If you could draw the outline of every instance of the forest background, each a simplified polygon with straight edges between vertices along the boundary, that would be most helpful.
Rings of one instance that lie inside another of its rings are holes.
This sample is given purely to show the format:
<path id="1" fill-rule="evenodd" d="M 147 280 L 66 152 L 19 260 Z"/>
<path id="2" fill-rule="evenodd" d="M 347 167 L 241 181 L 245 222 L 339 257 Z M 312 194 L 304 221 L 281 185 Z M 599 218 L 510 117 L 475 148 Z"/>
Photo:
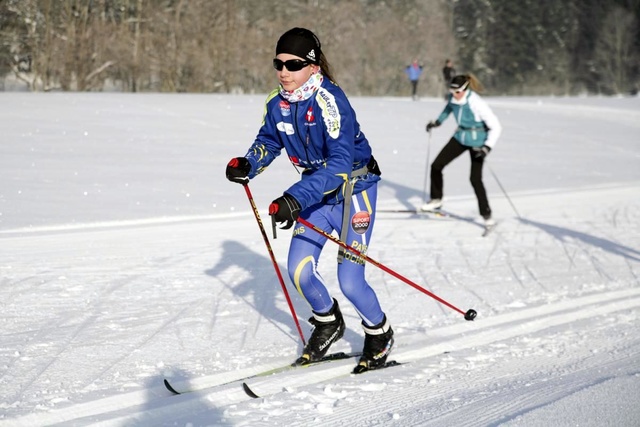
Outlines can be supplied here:
<path id="1" fill-rule="evenodd" d="M 423 96 L 441 96 L 444 92 L 441 70 L 447 57 L 452 59 L 458 72 L 473 72 L 491 95 L 533 95 L 636 94 L 640 86 L 640 0 L 277 0 L 0 0 L 0 90 L 228 93 L 268 93 L 276 84 L 271 63 L 278 36 L 293 26 L 305 26 L 318 34 L 338 82 L 350 96 L 408 96 L 410 89 L 404 68 L 415 58 L 425 67 L 418 93 Z"/>

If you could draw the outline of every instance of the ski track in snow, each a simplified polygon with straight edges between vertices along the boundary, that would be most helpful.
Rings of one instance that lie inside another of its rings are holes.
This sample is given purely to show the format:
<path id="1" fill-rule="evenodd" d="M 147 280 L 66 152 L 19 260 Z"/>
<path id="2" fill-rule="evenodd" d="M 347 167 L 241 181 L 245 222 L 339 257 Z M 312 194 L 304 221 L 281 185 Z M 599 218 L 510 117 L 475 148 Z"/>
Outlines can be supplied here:
<path id="1" fill-rule="evenodd" d="M 301 343 L 243 191 L 220 178 L 225 163 L 255 132 L 236 111 L 246 111 L 247 99 L 257 104 L 255 120 L 259 121 L 262 98 L 186 97 L 189 112 L 178 111 L 177 98 L 109 97 L 86 109 L 97 97 L 55 95 L 36 99 L 55 112 L 55 120 L 20 120 L 12 115 L 34 99 L 18 97 L 3 117 L 14 121 L 7 129 L 3 168 L 11 179 L 0 182 L 0 287 L 2 343 L 0 347 L 0 426 L 71 425 L 386 426 L 530 426 L 534 425 L 635 426 L 640 417 L 636 402 L 640 381 L 640 174 L 624 166 L 637 164 L 640 154 L 632 141 L 640 125 L 635 99 L 599 106 L 597 100 L 549 99 L 539 102 L 505 98 L 492 100 L 506 130 L 503 147 L 489 158 L 490 166 L 498 170 L 520 215 L 487 173 L 485 179 L 498 227 L 484 239 L 463 160 L 446 171 L 448 195 L 444 200 L 450 218 L 379 212 L 369 256 L 462 309 L 479 311 L 474 322 L 371 265 L 366 271 L 397 334 L 393 357 L 404 365 L 356 376 L 350 375 L 353 359 L 246 380 L 261 399 L 249 399 L 235 380 L 286 364 L 300 352 Z M 421 204 L 424 140 L 423 116 L 439 113 L 441 101 L 429 100 L 414 104 L 384 98 L 355 100 L 359 116 L 385 167 L 377 207 L 401 210 Z M 359 351 L 363 338 L 358 316 L 336 287 L 333 270 L 337 247 L 328 241 L 319 266 L 342 308 L 348 327 L 344 337 L 331 351 Z M 79 112 L 60 101 L 71 99 L 90 112 L 109 104 L 109 118 L 119 114 L 124 133 L 74 125 Z M 291 181 L 290 165 L 272 166 L 270 176 L 252 183 L 258 207 L 267 207 L 276 185 Z M 123 184 L 99 162 L 91 166 L 91 148 L 107 157 L 121 150 L 132 155 L 122 160 L 133 178 Z M 212 138 L 226 141 L 214 150 L 186 142 L 172 151 L 171 139 L 188 133 L 197 142 Z M 205 176 L 216 186 L 214 215 L 206 198 L 189 179 Z M 270 242 L 285 279 L 287 233 Z M 37 135 L 49 134 L 69 157 L 59 163 Z M 305 336 L 309 336 L 308 308 L 289 287 Z M 147 166 L 140 158 L 161 164 L 168 157 L 187 156 L 186 166 Z M 430 147 L 433 157 L 448 134 L 452 123 L 445 123 Z M 237 124 L 231 132 L 211 124 L 211 101 L 218 119 Z M 161 384 L 166 376 L 177 389 L 200 389 L 174 397 Z M 381 141 L 407 140 L 407 146 L 393 144 L 394 154 Z M 155 180 L 169 170 L 178 184 Z M 56 183 L 61 204 L 46 197 Z M 403 114 L 378 115 L 391 104 Z M 137 118 L 133 111 L 148 112 L 155 120 Z M 143 193 L 146 169 L 151 190 Z M 527 120 L 543 122 L 529 131 Z M 610 135 L 607 151 L 598 145 Z M 166 151 L 153 155 L 156 143 Z M 121 215 L 133 206 L 137 215 Z M 132 147 L 130 134 L 141 135 Z M 214 179 L 200 172 L 214 170 Z M 420 171 L 408 179 L 406 170 Z"/>
<path id="2" fill-rule="evenodd" d="M 411 321 L 405 321 L 396 327 L 397 345 L 393 357 L 409 364 L 353 378 L 348 375 L 354 362 L 336 362 L 312 375 L 311 369 L 250 381 L 251 388 L 264 398 L 249 402 L 238 384 L 181 396 L 161 397 L 165 392 L 162 387 L 123 394 L 10 420 L 9 425 L 51 424 L 71 422 L 122 425 L 141 420 L 160 423 L 169 414 L 207 412 L 210 404 L 222 411 L 223 418 L 235 425 L 243 425 L 242 414 L 248 411 L 266 412 L 269 425 L 306 425 L 321 416 L 323 422 L 342 421 L 352 425 L 370 425 L 380 418 L 379 403 L 350 399 L 356 390 L 385 390 L 385 422 L 400 425 L 447 425 L 457 423 L 456 412 L 461 404 L 485 408 L 477 418 L 478 425 L 490 425 L 495 422 L 515 422 L 527 412 L 527 407 L 542 407 L 597 385 L 578 375 L 581 370 L 604 369 L 602 382 L 620 377 L 637 378 L 639 367 L 636 360 L 629 361 L 629 352 L 638 355 L 638 341 L 625 342 L 626 336 L 605 337 L 608 323 L 635 323 L 640 306 L 640 290 L 637 286 L 627 289 L 607 289 L 615 270 L 608 266 L 610 253 L 621 250 L 622 244 L 609 240 L 609 247 L 591 245 L 577 232 L 540 235 L 533 226 L 527 231 L 516 218 L 503 223 L 491 241 L 478 240 L 488 246 L 490 254 L 476 261 L 467 240 L 468 231 L 452 239 L 453 256 L 466 258 L 455 267 L 469 270 L 465 275 L 477 276 L 477 269 L 495 270 L 495 276 L 522 290 L 531 283 L 536 285 L 530 301 L 514 300 L 507 294 L 503 301 L 483 297 L 482 287 L 501 285 L 489 283 L 479 286 L 450 280 L 447 265 L 440 266 L 443 277 L 429 284 L 438 290 L 459 289 L 455 299 L 465 301 L 479 312 L 479 318 L 473 323 L 450 319 L 451 325 L 431 329 L 426 321 L 422 330 L 410 330 Z M 125 278 L 109 283 L 79 315 L 65 314 L 45 328 L 35 331 L 34 341 L 44 341 L 46 333 L 63 330 L 66 338 L 54 345 L 53 354 L 46 351 L 48 362 L 38 364 L 38 371 L 29 373 L 29 381 L 18 385 L 15 396 L 23 395 L 50 370 L 69 356 L 80 336 L 95 325 L 107 300 L 142 278 L 158 273 L 154 265 L 162 264 L 163 270 L 189 262 L 197 255 L 177 249 L 171 257 L 151 253 L 145 262 L 130 260 Z M 97 249 L 118 238 L 121 233 L 134 234 L 143 245 L 152 241 L 155 235 L 165 235 L 164 226 L 153 228 L 114 228 L 109 231 L 76 231 L 64 234 L 39 232 L 3 238 L 11 246 L 17 263 L 20 249 L 31 251 L 35 246 L 46 253 L 65 240 L 64 248 L 87 244 Z M 111 370 L 126 362 L 136 352 L 189 316 L 189 312 L 209 301 L 198 301 L 194 306 L 167 313 L 117 357 L 73 387 L 83 390 L 105 378 Z M 544 268 L 543 276 L 551 274 L 575 281 L 588 276 L 593 283 L 577 291 L 567 289 L 566 296 L 556 290 L 548 302 L 538 292 L 548 277 L 538 278 L 535 270 L 553 258 L 558 265 Z M 493 393 L 503 392 L 499 373 L 491 366 L 507 363 L 522 373 L 517 382 L 525 391 L 506 381 L 507 391 L 517 397 L 511 405 L 491 399 Z M 195 239 L 203 225 L 187 221 L 173 232 L 181 241 Z M 536 252 L 527 256 L 511 254 L 519 248 L 507 246 L 511 236 L 533 242 L 520 245 Z M 638 251 L 629 247 L 623 266 L 632 275 L 637 267 Z M 210 385 L 233 380 L 232 372 L 200 378 L 202 383 Z M 379 228 L 391 227 L 401 234 L 404 227 L 411 227 L 410 221 L 385 223 L 379 219 Z M 88 268 L 83 274 L 113 274 L 107 263 Z M 598 343 L 607 342 L 607 348 L 590 349 L 588 336 L 599 334 Z M 608 196 L 625 200 L 630 189 L 606 190 Z M 67 254 L 60 250 L 61 266 L 50 265 L 54 275 L 67 267 Z M 289 411 L 279 420 L 278 408 L 285 403 L 292 410 L 299 406 L 293 419 Z M 259 316 L 246 322 L 251 336 L 257 335 Z M 432 277 L 434 270 L 426 263 L 418 268 L 424 278 Z M 224 228 L 240 228 L 245 220 L 224 220 Z M 397 247 L 392 256 L 400 258 L 413 247 Z M 397 294 L 398 281 L 389 279 L 387 283 L 391 295 Z M 416 394 L 416 386 L 403 391 L 407 384 L 423 383 L 424 394 Z M 591 329 L 583 338 L 575 323 L 584 323 Z M 17 370 L 20 358 L 16 358 L 4 373 Z M 20 296 L 13 290 L 6 302 L 10 305 Z M 37 286 L 31 285 L 22 292 L 37 292 Z M 584 346 L 578 353 L 565 348 L 570 341 L 574 350 Z M 397 415 L 412 412 L 413 420 Z M 444 234 L 453 230 L 444 230 L 441 223 L 437 231 Z M 449 315 L 439 304 L 436 312 Z M 451 259 L 435 258 L 435 265 Z M 269 367 L 265 365 L 253 367 L 255 372 Z M 433 304 L 425 295 L 424 303 Z M 448 375 L 457 380 L 449 383 Z M 625 227 L 638 227 L 626 222 Z M 157 397 L 148 402 L 149 395 Z M 310 400 L 314 409 L 309 412 Z"/>
<path id="3" fill-rule="evenodd" d="M 603 371 L 601 382 L 619 377 L 640 378 L 640 368 L 632 355 L 640 356 L 640 341 L 625 342 L 626 335 L 608 336 L 608 327 L 612 324 L 623 322 L 633 328 L 640 305 L 640 289 L 602 293 L 523 310 L 513 314 L 501 315 L 470 325 L 457 325 L 437 329 L 419 337 L 406 336 L 411 347 L 398 347 L 393 358 L 409 364 L 355 377 L 348 375 L 353 362 L 338 362 L 322 366 L 318 369 L 309 368 L 252 382 L 253 389 L 260 395 L 275 394 L 235 407 L 248 399 L 238 383 L 213 391 L 206 390 L 185 395 L 159 398 L 139 412 L 117 418 L 118 411 L 143 404 L 148 394 L 161 395 L 163 391 L 138 392 L 74 406 L 67 411 L 57 410 L 48 416 L 26 417 L 12 421 L 12 425 L 28 425 L 32 422 L 43 422 L 48 425 L 73 420 L 83 423 L 88 416 L 94 422 L 108 414 L 108 420 L 97 425 L 127 425 L 132 422 L 160 423 L 167 414 L 186 413 L 191 415 L 202 409 L 202 402 L 219 407 L 228 407 L 225 414 L 236 425 L 242 425 L 242 413 L 250 408 L 275 411 L 268 418 L 272 425 L 304 425 L 313 422 L 320 412 L 324 422 L 348 422 L 352 425 L 368 425 L 380 418 L 379 402 L 352 402 L 349 398 L 353 390 L 385 390 L 384 406 L 391 423 L 395 411 L 400 413 L 410 407 L 416 409 L 418 414 L 416 420 L 398 419 L 398 425 L 452 425 L 462 421 L 456 419 L 456 411 L 461 405 L 478 407 L 477 425 L 488 425 L 501 418 L 500 414 L 513 413 L 513 420 L 527 412 L 521 408 L 542 406 L 565 398 L 595 385 L 579 375 L 581 371 L 595 369 Z M 518 371 L 523 374 L 516 385 L 505 381 L 514 401 L 511 405 L 492 401 L 491 394 L 502 392 L 501 376 L 491 366 L 505 363 L 515 366 L 506 372 Z M 582 321 L 595 319 L 602 325 L 587 334 L 606 338 L 607 348 L 590 348 L 588 339 L 577 328 Z M 285 400 L 296 415 L 292 420 L 290 413 L 278 422 L 277 409 Z M 414 387 L 406 389 L 405 384 L 423 381 L 425 394 L 417 394 Z M 210 384 L 229 381 L 228 374 L 208 377 Z M 418 410 L 423 406 L 442 408 L 440 412 L 424 413 Z M 453 382 L 449 382 L 447 376 L 456 371 L 465 371 Z M 313 401 L 318 413 L 308 411 L 309 400 Z M 332 381 L 334 377 L 343 377 L 339 384 Z M 463 389 L 457 382 L 466 377 Z M 313 387 L 314 382 L 323 382 L 321 386 Z M 337 416 L 334 421 L 331 416 L 334 411 Z M 563 328 L 572 323 L 574 328 Z"/>

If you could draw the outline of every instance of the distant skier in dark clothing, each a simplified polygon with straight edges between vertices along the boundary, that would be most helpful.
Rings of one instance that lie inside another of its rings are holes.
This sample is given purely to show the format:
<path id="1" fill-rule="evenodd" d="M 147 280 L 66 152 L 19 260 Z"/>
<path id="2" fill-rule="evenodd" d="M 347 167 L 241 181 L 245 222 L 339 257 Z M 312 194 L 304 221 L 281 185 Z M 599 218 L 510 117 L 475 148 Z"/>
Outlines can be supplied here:
<path id="1" fill-rule="evenodd" d="M 456 71 L 453 65 L 453 62 L 449 59 L 445 60 L 445 65 L 442 70 L 444 82 L 445 86 L 448 91 L 449 88 L 449 84 L 453 78 L 456 74 Z"/>
<path id="2" fill-rule="evenodd" d="M 450 59 L 446 59 L 445 64 L 442 70 L 444 87 L 445 89 L 445 93 L 444 97 L 447 98 L 449 91 L 449 85 L 451 81 L 456 74 L 456 71 L 453 65 L 453 63 Z"/>
<path id="3" fill-rule="evenodd" d="M 417 93 L 417 88 L 418 82 L 423 70 L 423 66 L 419 64 L 417 59 L 414 59 L 412 63 L 405 68 L 405 72 L 410 80 L 412 93 L 412 100 L 418 100 Z"/>

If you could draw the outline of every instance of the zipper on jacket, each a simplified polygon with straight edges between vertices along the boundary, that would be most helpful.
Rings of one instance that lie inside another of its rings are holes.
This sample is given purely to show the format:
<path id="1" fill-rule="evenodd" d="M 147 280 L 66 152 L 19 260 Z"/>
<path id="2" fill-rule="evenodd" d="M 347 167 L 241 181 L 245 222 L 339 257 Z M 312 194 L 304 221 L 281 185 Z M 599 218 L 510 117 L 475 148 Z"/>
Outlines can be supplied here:
<path id="1" fill-rule="evenodd" d="M 309 142 L 308 129 L 307 133 L 306 143 L 303 138 L 299 129 L 297 120 L 298 118 L 297 114 L 298 110 L 298 103 L 294 103 L 295 107 L 295 113 L 293 116 L 293 123 L 296 134 L 297 137 L 302 144 L 306 156 L 306 160 L 310 167 L 312 165 L 310 160 L 309 153 L 307 147 Z"/>

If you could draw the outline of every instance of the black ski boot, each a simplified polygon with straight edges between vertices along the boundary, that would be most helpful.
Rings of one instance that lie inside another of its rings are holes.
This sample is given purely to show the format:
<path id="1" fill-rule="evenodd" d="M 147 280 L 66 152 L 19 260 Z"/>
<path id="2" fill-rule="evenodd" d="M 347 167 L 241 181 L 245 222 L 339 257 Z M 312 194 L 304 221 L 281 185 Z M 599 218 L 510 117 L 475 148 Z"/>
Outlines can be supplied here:
<path id="1" fill-rule="evenodd" d="M 391 351 L 394 343 L 393 335 L 394 333 L 385 315 L 383 321 L 377 325 L 369 327 L 362 325 L 365 332 L 365 339 L 363 353 L 357 366 L 354 368 L 353 373 L 357 374 L 384 366 L 386 362 L 387 358 Z"/>
<path id="2" fill-rule="evenodd" d="M 295 365 L 304 365 L 322 358 L 327 352 L 332 344 L 338 340 L 343 336 L 345 329 L 345 323 L 337 302 L 334 298 L 334 303 L 331 309 L 328 313 L 320 314 L 313 311 L 313 316 L 309 320 L 315 327 L 309 340 L 303 351 L 303 355 L 295 361 Z"/>

